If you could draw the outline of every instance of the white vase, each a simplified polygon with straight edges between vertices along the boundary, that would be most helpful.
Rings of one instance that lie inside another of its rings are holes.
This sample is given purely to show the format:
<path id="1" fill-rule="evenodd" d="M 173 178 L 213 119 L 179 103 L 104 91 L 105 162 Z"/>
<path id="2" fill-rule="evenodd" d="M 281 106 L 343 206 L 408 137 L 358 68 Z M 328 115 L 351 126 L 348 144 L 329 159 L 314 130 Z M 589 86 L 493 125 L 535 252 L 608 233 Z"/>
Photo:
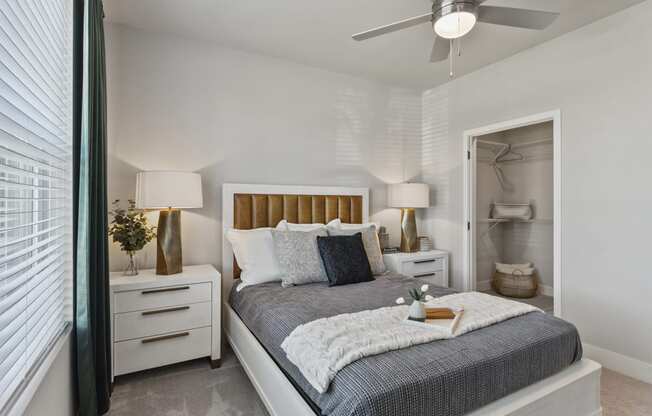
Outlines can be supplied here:
<path id="1" fill-rule="evenodd" d="M 410 318 L 417 319 L 424 319 L 426 318 L 426 314 L 425 307 L 423 303 L 415 300 L 410 306 L 409 309 L 409 314 Z"/>

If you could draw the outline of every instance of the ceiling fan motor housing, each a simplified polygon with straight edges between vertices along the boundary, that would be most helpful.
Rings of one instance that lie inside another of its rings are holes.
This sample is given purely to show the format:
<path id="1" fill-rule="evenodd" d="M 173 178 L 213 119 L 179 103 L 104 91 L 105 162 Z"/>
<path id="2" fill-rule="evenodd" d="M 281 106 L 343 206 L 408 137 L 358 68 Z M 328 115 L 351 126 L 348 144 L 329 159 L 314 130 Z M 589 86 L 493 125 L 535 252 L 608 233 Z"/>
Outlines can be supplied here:
<path id="1" fill-rule="evenodd" d="M 473 14 L 477 17 L 477 9 L 478 5 L 476 1 L 470 0 L 434 0 L 432 9 L 433 13 L 433 22 L 435 22 L 441 18 L 452 13 L 465 12 Z"/>

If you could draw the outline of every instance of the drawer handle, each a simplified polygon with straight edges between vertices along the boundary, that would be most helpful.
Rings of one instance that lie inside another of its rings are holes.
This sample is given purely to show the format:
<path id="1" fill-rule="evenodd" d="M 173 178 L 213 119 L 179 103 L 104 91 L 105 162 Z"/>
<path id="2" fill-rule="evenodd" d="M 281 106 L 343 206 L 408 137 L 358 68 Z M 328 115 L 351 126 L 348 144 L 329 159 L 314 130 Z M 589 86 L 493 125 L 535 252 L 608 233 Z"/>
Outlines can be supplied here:
<path id="1" fill-rule="evenodd" d="M 191 334 L 188 332 L 181 332 L 183 333 L 179 333 L 167 335 L 151 338 L 143 339 L 141 342 L 144 344 L 156 342 L 166 340 L 182 337 L 188 336 Z"/>
<path id="2" fill-rule="evenodd" d="M 147 311 L 142 312 L 143 317 L 144 316 L 157 314 L 177 311 L 186 310 L 190 309 L 190 306 L 183 306 L 179 307 L 175 307 L 163 309 Z"/>
<path id="3" fill-rule="evenodd" d="M 146 290 L 142 291 L 141 294 L 145 295 L 166 292 L 178 291 L 185 290 L 189 290 L 191 286 L 181 286 L 177 287 L 174 287 L 158 289 Z"/>
<path id="4" fill-rule="evenodd" d="M 414 261 L 414 264 L 421 264 L 428 263 L 432 263 L 437 261 L 437 259 L 431 259 L 429 260 L 424 260 Z"/>
<path id="5" fill-rule="evenodd" d="M 434 276 L 437 274 L 435 273 L 428 273 L 424 274 L 414 275 L 414 278 L 418 278 Z"/>

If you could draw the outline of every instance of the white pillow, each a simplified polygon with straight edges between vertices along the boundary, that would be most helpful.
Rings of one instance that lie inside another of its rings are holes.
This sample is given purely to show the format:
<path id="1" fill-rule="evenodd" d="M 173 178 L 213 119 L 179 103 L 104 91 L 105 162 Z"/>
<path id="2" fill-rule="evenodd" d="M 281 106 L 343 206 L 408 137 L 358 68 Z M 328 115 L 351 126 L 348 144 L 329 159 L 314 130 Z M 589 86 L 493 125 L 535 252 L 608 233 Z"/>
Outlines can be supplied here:
<path id="1" fill-rule="evenodd" d="M 344 223 L 338 218 L 333 220 L 326 224 L 327 228 L 331 228 L 343 230 L 352 230 L 371 227 L 371 226 L 375 226 L 376 230 L 380 229 L 379 228 L 379 224 L 371 222 L 367 223 L 358 224 L 350 223 Z"/>
<path id="2" fill-rule="evenodd" d="M 227 240 L 231 243 L 234 254 L 241 271 L 240 278 L 241 282 L 237 288 L 238 292 L 244 287 L 267 282 L 281 281 L 281 272 L 279 264 L 274 251 L 274 244 L 271 232 L 271 228 L 256 228 L 258 229 L 247 230 L 229 229 L 227 232 Z"/>
<path id="3" fill-rule="evenodd" d="M 319 251 L 317 241 L 317 236 L 326 237 L 328 234 L 325 228 L 308 231 L 295 231 L 271 230 L 274 246 L 282 273 L 282 286 L 287 287 L 315 282 L 329 281 L 328 280 Z"/>
<path id="4" fill-rule="evenodd" d="M 291 223 L 285 220 L 281 220 L 275 228 L 281 231 L 303 231 L 305 232 L 317 230 L 322 230 L 320 229 L 326 230 L 326 225 L 320 223 L 304 224 L 295 223 Z"/>

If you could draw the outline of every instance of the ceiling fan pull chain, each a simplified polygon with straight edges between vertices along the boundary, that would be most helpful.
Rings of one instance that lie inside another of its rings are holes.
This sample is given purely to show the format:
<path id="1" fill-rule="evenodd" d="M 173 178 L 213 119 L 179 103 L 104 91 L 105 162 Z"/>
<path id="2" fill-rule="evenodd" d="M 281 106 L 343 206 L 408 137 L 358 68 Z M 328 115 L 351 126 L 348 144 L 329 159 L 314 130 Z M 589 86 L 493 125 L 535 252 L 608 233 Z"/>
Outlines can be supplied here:
<path id="1" fill-rule="evenodd" d="M 453 79 L 454 73 L 454 54 L 455 56 L 454 49 L 454 40 L 452 39 L 450 41 L 450 45 L 449 60 L 450 68 L 449 77 Z"/>

